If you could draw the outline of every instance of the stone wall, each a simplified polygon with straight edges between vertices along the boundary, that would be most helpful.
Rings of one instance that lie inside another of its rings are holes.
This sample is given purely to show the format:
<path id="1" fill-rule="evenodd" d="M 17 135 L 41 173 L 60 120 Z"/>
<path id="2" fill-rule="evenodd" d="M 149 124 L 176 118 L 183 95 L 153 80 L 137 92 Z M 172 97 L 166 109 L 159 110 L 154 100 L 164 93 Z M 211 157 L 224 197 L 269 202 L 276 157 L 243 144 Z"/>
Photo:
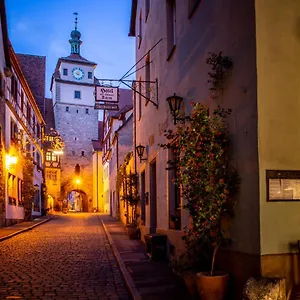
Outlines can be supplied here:
<path id="1" fill-rule="evenodd" d="M 92 156 L 93 153 L 92 140 L 97 140 L 98 136 L 98 111 L 89 106 L 69 105 L 71 104 L 56 103 L 54 108 L 56 127 L 57 130 L 61 135 L 65 143 L 64 155 L 61 158 L 61 178 L 62 188 L 66 187 L 63 196 L 64 196 L 73 189 L 79 189 L 87 194 L 89 203 L 92 203 L 93 195 L 93 179 Z M 78 186 L 75 182 L 75 165 L 80 164 L 81 178 L 81 182 Z M 66 106 L 69 106 L 69 112 L 66 111 Z M 86 113 L 86 109 L 88 109 L 88 113 Z"/>

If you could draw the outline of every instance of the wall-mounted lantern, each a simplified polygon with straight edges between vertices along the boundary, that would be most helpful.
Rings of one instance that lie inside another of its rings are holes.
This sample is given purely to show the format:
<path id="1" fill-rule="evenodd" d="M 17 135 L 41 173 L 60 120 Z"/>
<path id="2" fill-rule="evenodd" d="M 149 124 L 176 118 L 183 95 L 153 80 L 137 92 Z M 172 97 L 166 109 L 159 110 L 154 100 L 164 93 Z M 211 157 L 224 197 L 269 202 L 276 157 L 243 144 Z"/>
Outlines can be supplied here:
<path id="1" fill-rule="evenodd" d="M 181 104 L 183 100 L 183 98 L 179 96 L 177 96 L 174 92 L 174 95 L 167 98 L 167 102 L 168 102 L 171 113 L 173 117 L 174 123 L 176 126 L 177 120 L 181 120 L 184 118 L 178 118 L 178 117 L 180 110 Z"/>
<path id="2" fill-rule="evenodd" d="M 136 151 L 139 158 L 140 158 L 140 162 L 144 161 L 142 160 L 147 160 L 147 158 L 143 158 L 144 154 L 145 146 L 144 146 L 140 144 L 141 145 L 136 146 Z"/>
<path id="3" fill-rule="evenodd" d="M 11 155 L 7 154 L 6 157 L 6 168 L 8 169 L 12 167 L 10 166 L 16 165 L 18 160 L 17 156 L 13 155 Z"/>

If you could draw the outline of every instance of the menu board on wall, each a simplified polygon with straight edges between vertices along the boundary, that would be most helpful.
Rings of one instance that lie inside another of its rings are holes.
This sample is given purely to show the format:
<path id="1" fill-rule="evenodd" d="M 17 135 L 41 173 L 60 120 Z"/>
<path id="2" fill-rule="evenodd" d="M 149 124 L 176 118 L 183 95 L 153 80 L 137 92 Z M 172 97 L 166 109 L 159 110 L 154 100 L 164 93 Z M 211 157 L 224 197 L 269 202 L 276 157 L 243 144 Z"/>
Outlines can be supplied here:
<path id="1" fill-rule="evenodd" d="M 300 201 L 300 171 L 267 171 L 267 201 Z"/>

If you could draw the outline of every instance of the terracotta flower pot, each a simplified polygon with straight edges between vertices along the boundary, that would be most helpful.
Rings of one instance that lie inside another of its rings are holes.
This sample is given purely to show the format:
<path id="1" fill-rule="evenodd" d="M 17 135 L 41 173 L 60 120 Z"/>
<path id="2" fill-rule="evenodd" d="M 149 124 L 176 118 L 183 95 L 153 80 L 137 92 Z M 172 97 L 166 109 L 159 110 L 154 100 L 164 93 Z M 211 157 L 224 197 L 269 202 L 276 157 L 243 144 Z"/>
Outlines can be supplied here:
<path id="1" fill-rule="evenodd" d="M 201 300 L 224 300 L 227 294 L 228 284 L 229 275 L 227 273 L 223 272 L 215 272 L 213 276 L 212 276 L 207 272 L 203 273 L 197 273 L 196 276 L 196 281 L 198 292 L 200 296 Z"/>
<path id="2" fill-rule="evenodd" d="M 129 227 L 125 228 L 127 229 L 127 234 L 128 232 L 129 239 L 140 239 L 140 230 L 137 228 Z"/>
<path id="3" fill-rule="evenodd" d="M 196 281 L 196 277 L 197 271 L 187 271 L 182 274 L 183 276 L 184 281 L 189 294 L 193 297 L 196 297 L 198 294 Z"/>

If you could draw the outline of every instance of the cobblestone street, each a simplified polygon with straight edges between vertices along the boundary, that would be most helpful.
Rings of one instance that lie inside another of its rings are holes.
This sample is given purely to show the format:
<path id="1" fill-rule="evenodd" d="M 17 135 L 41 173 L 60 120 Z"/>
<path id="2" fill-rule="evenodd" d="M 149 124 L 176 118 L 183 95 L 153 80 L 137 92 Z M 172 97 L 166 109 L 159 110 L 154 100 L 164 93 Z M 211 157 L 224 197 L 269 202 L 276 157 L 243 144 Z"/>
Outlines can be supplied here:
<path id="1" fill-rule="evenodd" d="M 119 268 L 100 222 L 101 215 L 84 213 L 69 213 L 65 215 L 60 215 L 52 220 L 31 230 L 4 241 L 0 243 L 0 299 L 104 299 L 131 299 L 128 292 Z"/>

